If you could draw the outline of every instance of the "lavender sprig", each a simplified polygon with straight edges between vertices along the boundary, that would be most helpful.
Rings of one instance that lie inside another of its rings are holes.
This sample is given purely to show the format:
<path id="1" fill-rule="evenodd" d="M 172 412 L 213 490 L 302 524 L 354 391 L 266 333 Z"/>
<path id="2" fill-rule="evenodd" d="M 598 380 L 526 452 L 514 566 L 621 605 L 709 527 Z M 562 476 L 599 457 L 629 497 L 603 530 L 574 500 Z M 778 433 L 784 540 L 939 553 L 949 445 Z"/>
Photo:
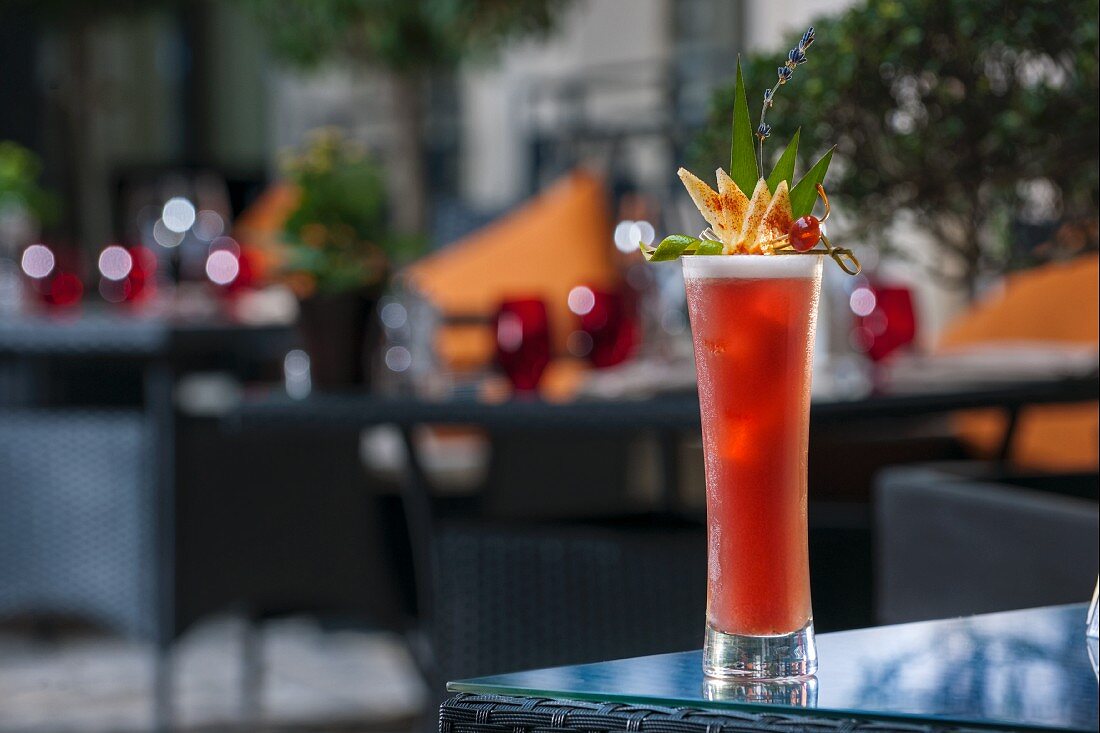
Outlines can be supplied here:
<path id="1" fill-rule="evenodd" d="M 763 143 L 770 135 L 772 126 L 766 123 L 766 113 L 774 104 L 774 95 L 780 87 L 791 81 L 796 67 L 807 62 L 806 51 L 815 39 L 815 29 L 811 26 L 805 32 L 796 46 L 788 52 L 787 59 L 785 63 L 777 68 L 777 80 L 773 87 L 765 90 L 762 105 L 759 124 L 755 134 L 758 140 L 758 167 L 760 178 L 764 177 Z"/>

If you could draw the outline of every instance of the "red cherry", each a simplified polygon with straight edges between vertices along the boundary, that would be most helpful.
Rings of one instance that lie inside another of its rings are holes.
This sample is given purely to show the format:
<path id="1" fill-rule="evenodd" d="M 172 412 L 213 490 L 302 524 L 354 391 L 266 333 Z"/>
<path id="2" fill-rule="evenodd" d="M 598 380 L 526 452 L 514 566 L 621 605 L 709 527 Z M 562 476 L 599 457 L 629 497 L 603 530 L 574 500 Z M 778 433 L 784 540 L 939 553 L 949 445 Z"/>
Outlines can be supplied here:
<path id="1" fill-rule="evenodd" d="M 817 244 L 821 237 L 819 220 L 811 215 L 806 215 L 794 221 L 791 226 L 788 235 L 789 242 L 794 249 L 799 252 L 807 252 Z"/>

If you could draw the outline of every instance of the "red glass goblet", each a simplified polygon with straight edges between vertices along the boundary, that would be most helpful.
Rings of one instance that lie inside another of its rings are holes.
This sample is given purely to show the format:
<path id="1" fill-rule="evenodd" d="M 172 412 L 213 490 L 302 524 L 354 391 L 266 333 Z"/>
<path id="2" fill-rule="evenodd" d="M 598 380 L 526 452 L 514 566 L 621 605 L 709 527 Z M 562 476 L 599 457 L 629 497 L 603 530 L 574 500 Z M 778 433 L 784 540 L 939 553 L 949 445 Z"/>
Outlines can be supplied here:
<path id="1" fill-rule="evenodd" d="M 624 361 L 633 353 L 638 341 L 638 326 L 634 310 L 633 293 L 625 290 L 608 290 L 579 286 L 571 291 L 569 301 L 570 309 L 579 316 L 581 329 L 590 339 L 591 348 L 588 352 L 588 359 L 595 368 L 611 367 Z"/>
<path id="2" fill-rule="evenodd" d="M 530 392 L 536 388 L 550 360 L 550 335 L 548 315 L 545 302 L 537 298 L 509 299 L 501 304 L 495 323 L 497 361 L 516 390 L 522 392 Z"/>
<path id="3" fill-rule="evenodd" d="M 899 349 L 910 344 L 915 340 L 917 329 L 917 319 L 911 289 L 902 286 L 864 285 L 854 291 L 851 300 L 851 306 L 857 321 L 854 339 L 858 347 L 864 350 L 872 361 L 881 361 Z"/>

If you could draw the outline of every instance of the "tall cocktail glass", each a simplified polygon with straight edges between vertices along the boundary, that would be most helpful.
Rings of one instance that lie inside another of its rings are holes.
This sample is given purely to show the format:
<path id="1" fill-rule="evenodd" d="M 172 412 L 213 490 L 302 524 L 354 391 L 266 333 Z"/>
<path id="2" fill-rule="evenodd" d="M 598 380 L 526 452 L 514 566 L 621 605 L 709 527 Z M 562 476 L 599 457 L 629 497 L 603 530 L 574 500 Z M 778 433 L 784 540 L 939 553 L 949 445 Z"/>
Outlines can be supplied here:
<path id="1" fill-rule="evenodd" d="M 697 369 L 705 462 L 708 527 L 708 596 L 703 669 L 708 676 L 779 678 L 812 675 L 817 667 L 809 583 L 807 511 L 807 458 L 812 356 L 822 268 L 821 256 L 716 255 L 682 257 Z"/>

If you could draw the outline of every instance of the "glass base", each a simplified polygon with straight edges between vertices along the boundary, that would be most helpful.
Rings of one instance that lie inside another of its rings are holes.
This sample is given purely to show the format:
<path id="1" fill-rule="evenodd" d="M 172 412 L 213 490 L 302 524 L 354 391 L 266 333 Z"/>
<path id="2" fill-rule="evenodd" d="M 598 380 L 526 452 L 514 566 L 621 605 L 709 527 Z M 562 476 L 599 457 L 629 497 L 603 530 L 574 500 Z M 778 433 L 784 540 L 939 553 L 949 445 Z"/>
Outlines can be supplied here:
<path id="1" fill-rule="evenodd" d="M 723 633 L 707 625 L 704 647 L 703 665 L 705 676 L 716 678 L 744 678 L 777 679 L 810 676 L 815 673 L 818 665 L 812 618 L 803 628 L 789 634 L 769 636 L 752 636 Z"/>
<path id="2" fill-rule="evenodd" d="M 704 680 L 703 697 L 708 700 L 763 704 L 777 704 L 793 707 L 817 707 L 818 695 L 818 681 L 814 675 L 795 678 L 766 679 L 743 676 L 722 679 L 710 678 Z"/>

